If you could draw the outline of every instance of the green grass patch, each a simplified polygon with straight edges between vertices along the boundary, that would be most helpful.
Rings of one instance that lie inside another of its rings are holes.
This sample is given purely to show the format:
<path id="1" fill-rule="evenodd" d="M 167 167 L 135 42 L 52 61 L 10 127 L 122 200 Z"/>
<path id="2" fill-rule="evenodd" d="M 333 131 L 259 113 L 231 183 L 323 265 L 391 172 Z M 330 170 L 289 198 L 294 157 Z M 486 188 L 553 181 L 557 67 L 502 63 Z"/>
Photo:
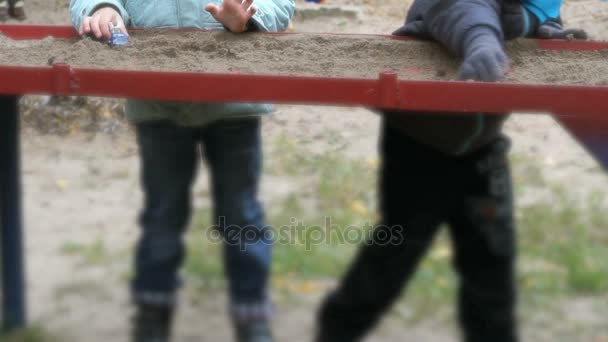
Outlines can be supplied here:
<path id="1" fill-rule="evenodd" d="M 526 155 L 520 154 L 512 154 L 510 157 L 510 162 L 512 166 L 512 173 L 516 190 L 520 192 L 523 191 L 530 187 L 543 187 L 547 185 L 547 182 L 544 177 L 542 166 L 537 161 Z"/>
<path id="2" fill-rule="evenodd" d="M 96 265 L 103 264 L 108 261 L 110 257 L 107 249 L 104 242 L 101 238 L 97 238 L 95 241 L 89 244 L 84 244 L 70 241 L 66 242 L 61 246 L 60 250 L 61 254 L 75 256 L 80 257 L 84 263 Z"/>
<path id="3" fill-rule="evenodd" d="M 344 273 L 357 249 L 357 245 L 333 238 L 321 243 L 311 243 L 317 231 L 332 226 L 332 233 L 342 237 L 346 228 L 364 235 L 376 220 L 376 182 L 377 162 L 348 159 L 339 152 L 330 150 L 323 153 L 312 153 L 285 135 L 274 141 L 271 155 L 267 156 L 266 173 L 276 176 L 286 177 L 301 185 L 298 190 L 286 196 L 283 200 L 267 204 L 268 223 L 280 231 L 295 229 L 298 233 L 290 235 L 289 243 L 275 244 L 273 251 L 273 277 L 274 291 L 301 289 L 305 292 L 312 287 L 308 282 L 326 279 L 337 279 Z M 584 206 L 576 205 L 570 199 L 566 188 L 554 185 L 545 180 L 538 162 L 523 156 L 516 156 L 512 160 L 516 185 L 521 189 L 548 188 L 551 192 L 551 203 L 541 203 L 517 208 L 519 247 L 518 279 L 523 301 L 530 303 L 548 303 L 557 298 L 584 295 L 600 295 L 608 292 L 608 264 L 602 261 L 608 260 L 608 235 L 604 233 L 608 224 L 604 193 L 595 192 Z M 451 267 L 451 250 L 449 236 L 444 228 L 408 286 L 407 303 L 422 314 L 439 306 L 453 302 L 457 288 L 457 279 Z M 205 231 L 197 227 L 189 238 L 190 254 L 186 263 L 186 270 L 189 277 L 208 287 L 225 287 L 221 257 L 221 245 L 210 243 L 205 237 Z M 210 217 L 209 208 L 198 212 L 196 226 L 209 227 Z"/>
<path id="4" fill-rule="evenodd" d="M 587 295 L 600 294 L 608 292 L 608 265 L 603 261 L 608 259 L 608 245 L 605 240 L 595 238 L 597 233 L 606 229 L 602 219 L 595 217 L 597 208 L 590 206 L 583 208 L 578 207 L 558 190 L 555 201 L 551 204 L 538 204 L 523 208 L 519 208 L 520 213 L 519 228 L 521 234 L 520 241 L 521 266 L 520 279 L 527 293 L 534 296 L 567 295 Z"/>
<path id="5" fill-rule="evenodd" d="M 3 342 L 51 342 L 60 341 L 59 338 L 50 334 L 41 327 L 34 325 L 34 326 L 6 334 L 0 333 L 0 341 Z"/>

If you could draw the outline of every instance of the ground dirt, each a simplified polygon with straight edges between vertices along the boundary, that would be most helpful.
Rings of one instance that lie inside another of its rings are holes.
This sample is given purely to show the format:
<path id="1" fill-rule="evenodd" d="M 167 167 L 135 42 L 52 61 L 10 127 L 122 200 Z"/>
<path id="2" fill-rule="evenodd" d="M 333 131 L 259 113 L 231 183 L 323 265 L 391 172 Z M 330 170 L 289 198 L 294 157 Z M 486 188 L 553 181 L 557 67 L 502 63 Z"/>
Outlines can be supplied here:
<path id="1" fill-rule="evenodd" d="M 54 103 L 52 98 L 28 97 L 23 100 L 25 114 L 22 128 L 28 290 L 31 319 L 62 341 L 127 341 L 129 308 L 127 286 L 131 263 L 129 255 L 138 234 L 135 219 L 141 200 L 138 177 L 138 159 L 132 131 L 117 114 L 121 101 L 93 99 L 79 117 L 72 120 L 71 101 Z M 264 121 L 265 146 L 271 159 L 275 138 L 286 134 L 315 154 L 334 148 L 336 139 L 340 142 L 340 151 L 350 158 L 377 159 L 376 146 L 379 118 L 367 110 L 359 108 L 282 105 Z M 608 191 L 608 178 L 598 170 L 598 164 L 548 115 L 516 115 L 507 122 L 507 131 L 514 141 L 513 154 L 533 160 L 549 181 L 568 185 L 568 193 L 582 200 L 595 190 Z M 389 33 L 402 23 L 408 1 L 386 0 L 329 0 L 328 10 L 318 11 L 310 4 L 298 1 L 302 8 L 294 25 L 295 30 L 303 32 Z M 555 304 L 557 311 L 522 321 L 524 341 L 575 341 L 608 342 L 606 327 L 608 299 L 596 296 L 592 298 L 571 298 Z M 202 295 L 187 285 L 182 297 L 174 341 L 229 341 L 230 333 L 223 292 Z M 400 303 L 369 340 L 375 342 L 404 341 L 423 341 L 438 342 L 458 340 L 454 321 L 439 308 L 436 315 L 411 322 L 401 318 L 411 310 L 406 303 Z M 314 313 L 322 296 L 336 281 L 330 280 L 327 285 L 310 294 L 277 302 L 276 336 L 278 341 L 310 341 L 312 336 Z M 565 22 L 582 26 L 596 38 L 608 38 L 608 3 L 597 0 L 566 1 Z M 67 1 L 29 0 L 26 5 L 29 23 L 68 24 Z M 297 192 L 303 185 L 270 175 L 263 181 L 262 198 L 270 206 Z M 541 191 L 518 197 L 518 203 L 532 202 L 550 195 Z M 194 194 L 205 193 L 207 172 L 200 172 Z M 92 252 L 75 256 L 70 253 L 74 246 L 99 246 Z M 48 122 L 35 118 L 46 113 L 56 121 Z M 195 207 L 204 205 L 203 200 L 196 198 Z M 67 122 L 72 129 L 58 129 Z M 85 124 L 79 121 L 82 116 L 86 117 Z"/>

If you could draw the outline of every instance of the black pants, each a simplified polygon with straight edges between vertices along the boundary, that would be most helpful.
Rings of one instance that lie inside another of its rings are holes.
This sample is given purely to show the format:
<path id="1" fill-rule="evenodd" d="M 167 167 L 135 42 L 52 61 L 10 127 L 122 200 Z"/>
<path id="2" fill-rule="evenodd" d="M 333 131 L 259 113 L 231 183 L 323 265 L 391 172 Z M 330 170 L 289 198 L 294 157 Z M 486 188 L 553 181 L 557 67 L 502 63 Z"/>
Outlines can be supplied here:
<path id="1" fill-rule="evenodd" d="M 442 223 L 448 223 L 453 243 L 453 264 L 459 276 L 458 310 L 465 341 L 471 342 L 504 341 L 512 342 L 517 340 L 514 313 L 516 294 L 514 282 L 515 239 L 511 177 L 507 157 L 510 142 L 504 137 L 500 137 L 468 156 L 452 157 L 438 152 L 405 137 L 399 130 L 384 122 L 380 151 L 382 158 L 380 193 L 381 226 L 375 230 L 377 240 L 387 242 L 387 232 L 396 236 L 404 232 L 404 239 L 394 238 L 391 243 L 370 243 L 362 247 L 338 289 L 330 294 L 322 306 L 319 317 L 319 341 L 358 341 L 369 331 L 397 298 L 427 250 Z"/>

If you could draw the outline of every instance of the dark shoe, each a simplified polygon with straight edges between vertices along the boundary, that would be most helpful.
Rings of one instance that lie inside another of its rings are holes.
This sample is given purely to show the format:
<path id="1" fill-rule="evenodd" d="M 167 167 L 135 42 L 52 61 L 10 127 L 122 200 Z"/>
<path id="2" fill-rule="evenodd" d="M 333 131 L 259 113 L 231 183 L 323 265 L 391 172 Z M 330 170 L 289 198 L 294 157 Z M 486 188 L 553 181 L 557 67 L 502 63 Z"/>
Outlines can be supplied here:
<path id="1" fill-rule="evenodd" d="M 353 342 L 358 341 L 355 339 L 348 338 L 342 337 L 338 337 L 326 335 L 317 335 L 313 341 L 316 342 Z"/>
<path id="2" fill-rule="evenodd" d="M 170 334 L 173 312 L 173 307 L 147 305 L 139 304 L 133 320 L 132 342 L 168 342 L 170 339 Z"/>
<path id="3" fill-rule="evenodd" d="M 8 14 L 12 17 L 18 20 L 22 20 L 26 19 L 26 17 L 24 9 L 24 5 L 23 1 L 18 0 L 16 3 L 9 7 Z"/>
<path id="4" fill-rule="evenodd" d="M 9 9 L 8 8 L 8 2 L 5 0 L 0 0 L 0 22 L 2 22 L 8 20 Z"/>
<path id="5" fill-rule="evenodd" d="M 236 326 L 236 332 L 237 342 L 273 342 L 272 334 L 269 321 L 267 320 L 253 320 L 253 321 L 237 323 Z"/>

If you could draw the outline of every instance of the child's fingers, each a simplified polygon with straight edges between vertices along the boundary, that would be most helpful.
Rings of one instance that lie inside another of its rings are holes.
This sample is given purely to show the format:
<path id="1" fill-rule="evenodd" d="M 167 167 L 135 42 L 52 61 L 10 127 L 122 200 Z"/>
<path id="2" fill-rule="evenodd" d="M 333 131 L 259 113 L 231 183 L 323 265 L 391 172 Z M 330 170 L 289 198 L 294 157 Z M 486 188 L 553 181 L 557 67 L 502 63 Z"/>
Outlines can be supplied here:
<path id="1" fill-rule="evenodd" d="M 114 16 L 109 17 L 105 16 L 100 19 L 100 28 L 102 35 L 103 38 L 109 40 L 111 37 L 111 33 L 109 29 L 109 23 L 111 22 L 115 22 L 114 17 Z"/>
<path id="2" fill-rule="evenodd" d="M 84 18 L 79 30 L 79 34 L 82 35 L 84 35 L 90 33 L 91 29 L 90 25 L 91 23 L 91 17 L 88 17 L 88 16 Z"/>
<path id="3" fill-rule="evenodd" d="M 253 4 L 253 0 L 244 0 L 244 3 L 243 1 L 242 5 L 245 9 L 249 9 L 252 5 Z"/>
<path id="4" fill-rule="evenodd" d="M 570 37 L 574 39 L 586 40 L 587 38 L 587 34 L 584 30 L 578 29 L 567 29 L 563 30 L 563 37 L 559 37 L 567 39 Z"/>
<path id="5" fill-rule="evenodd" d="M 214 16 L 215 16 L 219 13 L 219 9 L 216 5 L 212 4 L 208 4 L 205 6 L 205 10 L 207 11 Z"/>
<path id="6" fill-rule="evenodd" d="M 91 25 L 92 21 L 92 17 L 87 17 L 85 20 L 86 24 L 85 25 L 85 33 L 88 34 L 92 32 L 92 28 Z"/>
<path id="7" fill-rule="evenodd" d="M 119 21 L 121 25 L 121 32 L 128 36 L 129 36 L 129 34 L 122 19 L 119 18 Z"/>
<path id="8" fill-rule="evenodd" d="M 103 9 L 98 11 L 91 16 L 84 17 L 81 25 L 79 29 L 79 34 L 82 35 L 92 34 L 95 38 L 108 40 L 111 38 L 111 34 L 109 26 L 109 23 L 119 24 L 121 31 L 127 35 L 128 33 L 123 20 L 119 13 L 113 10 L 109 11 Z"/>
<path id="9" fill-rule="evenodd" d="M 257 7 L 253 5 L 249 7 L 248 12 L 252 17 L 257 11 Z"/>
<path id="10" fill-rule="evenodd" d="M 113 16 L 113 20 L 112 21 L 116 24 L 120 26 L 120 28 L 121 32 L 128 36 L 129 35 L 127 30 L 126 27 L 126 26 L 122 17 L 119 13 L 115 12 Z M 110 36 L 111 38 L 111 34 L 110 32 Z"/>
<path id="11" fill-rule="evenodd" d="M 102 37 L 102 33 L 100 29 L 100 23 L 101 17 L 98 15 L 94 15 L 91 22 L 91 28 L 93 33 L 97 39 L 101 38 Z"/>

